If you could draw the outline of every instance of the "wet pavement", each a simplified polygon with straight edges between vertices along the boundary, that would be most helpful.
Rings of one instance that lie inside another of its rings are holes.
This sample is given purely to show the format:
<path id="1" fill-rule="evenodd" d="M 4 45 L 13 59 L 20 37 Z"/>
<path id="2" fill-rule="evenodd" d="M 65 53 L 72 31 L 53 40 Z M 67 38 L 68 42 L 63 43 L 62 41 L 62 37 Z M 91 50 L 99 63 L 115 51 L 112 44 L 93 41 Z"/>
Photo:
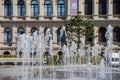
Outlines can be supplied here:
<path id="1" fill-rule="evenodd" d="M 100 75 L 99 72 L 98 68 L 95 67 L 91 68 L 91 72 L 90 70 L 89 72 L 85 66 L 80 67 L 80 66 L 68 68 L 63 67 L 59 66 L 61 67 L 54 67 L 54 70 L 53 67 L 48 68 L 44 69 L 42 73 L 42 77 L 40 77 L 40 74 L 36 75 L 35 74 L 33 79 L 31 76 L 27 76 L 29 77 L 26 79 L 21 78 L 23 77 L 19 77 L 22 75 L 21 66 L 0 66 L 0 80 L 120 80 L 120 70 L 119 66 L 118 68 L 114 68 L 113 67 L 112 72 L 108 70 L 107 71 L 106 73 L 105 71 L 105 77 L 104 79 L 99 76 Z"/>

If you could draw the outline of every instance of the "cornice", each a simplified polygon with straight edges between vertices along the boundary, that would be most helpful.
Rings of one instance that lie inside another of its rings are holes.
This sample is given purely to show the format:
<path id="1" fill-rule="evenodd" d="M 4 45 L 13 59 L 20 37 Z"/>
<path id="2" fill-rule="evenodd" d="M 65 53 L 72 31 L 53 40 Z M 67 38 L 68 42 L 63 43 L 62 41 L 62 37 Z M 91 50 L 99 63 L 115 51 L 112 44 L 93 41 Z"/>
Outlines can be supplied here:
<path id="1" fill-rule="evenodd" d="M 61 27 L 62 26 L 67 22 L 69 21 L 0 21 L 1 28 L 2 27 L 13 27 L 11 26 L 20 27 L 34 27 L 32 26 L 41 27 L 54 27 L 52 26 L 57 27 Z M 120 26 L 120 20 L 91 20 L 95 26 L 102 27 L 100 26 L 105 27 L 109 25 L 109 24 L 113 26 Z"/>

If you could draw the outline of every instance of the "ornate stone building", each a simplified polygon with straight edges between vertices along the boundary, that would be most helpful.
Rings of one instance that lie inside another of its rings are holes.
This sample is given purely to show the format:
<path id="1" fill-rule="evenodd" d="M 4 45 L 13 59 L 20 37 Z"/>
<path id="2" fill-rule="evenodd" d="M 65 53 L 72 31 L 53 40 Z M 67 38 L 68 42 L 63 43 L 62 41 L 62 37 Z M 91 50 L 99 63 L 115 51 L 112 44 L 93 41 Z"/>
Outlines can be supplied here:
<path id="1" fill-rule="evenodd" d="M 25 34 L 31 35 L 34 31 L 38 30 L 40 32 L 44 34 L 46 29 L 49 28 L 50 28 L 53 36 L 53 39 L 54 49 L 59 47 L 60 45 L 58 44 L 60 40 L 59 39 L 59 28 L 63 26 L 72 16 L 77 15 L 77 12 L 80 11 L 83 16 L 88 17 L 94 22 L 95 35 L 99 36 L 96 39 L 101 46 L 105 46 L 106 42 L 105 34 L 107 25 L 111 24 L 114 28 L 113 29 L 113 43 L 118 47 L 115 49 L 119 48 L 120 38 L 120 20 L 119 22 L 120 16 L 120 0 L 0 0 L 0 54 L 10 54 L 15 55 L 16 53 L 16 37 L 20 34 L 27 33 Z M 62 40 L 64 43 L 64 36 Z"/>

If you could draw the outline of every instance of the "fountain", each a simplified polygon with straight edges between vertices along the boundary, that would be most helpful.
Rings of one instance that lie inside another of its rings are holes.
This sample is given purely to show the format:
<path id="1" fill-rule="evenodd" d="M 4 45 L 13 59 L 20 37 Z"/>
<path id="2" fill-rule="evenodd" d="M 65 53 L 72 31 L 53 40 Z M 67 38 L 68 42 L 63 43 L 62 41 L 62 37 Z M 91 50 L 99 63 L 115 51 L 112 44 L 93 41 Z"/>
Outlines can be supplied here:
<path id="1" fill-rule="evenodd" d="M 63 61 L 61 64 L 55 64 L 54 62 L 60 59 L 58 55 L 56 60 L 54 57 L 55 56 L 56 56 L 54 52 L 53 54 L 53 42 L 51 32 L 49 28 L 47 30 L 46 28 L 45 37 L 40 33 L 36 32 L 34 32 L 32 36 L 29 36 L 25 34 L 18 36 L 17 45 L 17 57 L 19 58 L 21 57 L 22 59 L 22 66 L 20 71 L 18 72 L 22 71 L 21 72 L 19 77 L 18 75 L 16 80 L 113 80 L 118 80 L 115 78 L 113 79 L 112 72 L 116 70 L 117 69 L 118 71 L 118 68 L 113 69 L 112 67 L 107 64 L 110 62 L 107 62 L 109 58 L 111 61 L 111 54 L 110 54 L 112 51 L 112 27 L 110 24 L 107 28 L 106 36 L 107 40 L 107 46 L 105 50 L 105 58 L 103 58 L 99 60 L 99 54 L 101 51 L 101 46 L 96 42 L 98 41 L 94 40 L 94 46 L 90 47 L 89 46 L 86 50 L 85 47 L 85 37 L 84 35 L 81 39 L 81 45 L 80 49 L 77 49 L 77 46 L 75 42 L 71 42 L 73 43 L 69 46 L 65 44 L 58 49 L 61 50 L 61 54 L 62 53 L 61 57 Z M 50 59 L 48 60 L 50 64 L 46 64 L 46 59 L 44 56 L 46 49 L 50 55 L 50 57 L 47 57 Z M 66 30 L 64 25 L 61 29 L 60 34 L 60 40 L 65 31 L 65 36 L 66 34 Z M 19 53 L 22 53 L 22 55 L 20 56 L 19 57 Z M 99 64 L 97 63 L 98 61 L 99 63 Z M 120 69 L 119 72 L 120 74 Z M 17 59 L 16 60 L 17 62 Z"/>

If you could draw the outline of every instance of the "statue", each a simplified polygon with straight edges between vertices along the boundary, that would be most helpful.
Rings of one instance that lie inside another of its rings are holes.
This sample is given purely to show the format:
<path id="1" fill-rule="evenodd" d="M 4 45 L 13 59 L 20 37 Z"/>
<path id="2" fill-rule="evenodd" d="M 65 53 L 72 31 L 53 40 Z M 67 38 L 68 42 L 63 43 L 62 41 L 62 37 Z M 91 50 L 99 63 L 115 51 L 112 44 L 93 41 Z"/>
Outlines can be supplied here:
<path id="1" fill-rule="evenodd" d="M 107 32 L 106 32 L 105 36 L 108 41 L 111 40 L 112 40 L 113 34 L 113 28 L 110 24 L 107 28 Z"/>
<path id="2" fill-rule="evenodd" d="M 51 32 L 49 27 L 46 31 L 45 38 L 48 45 L 50 46 L 50 45 L 52 41 L 52 37 Z"/>

